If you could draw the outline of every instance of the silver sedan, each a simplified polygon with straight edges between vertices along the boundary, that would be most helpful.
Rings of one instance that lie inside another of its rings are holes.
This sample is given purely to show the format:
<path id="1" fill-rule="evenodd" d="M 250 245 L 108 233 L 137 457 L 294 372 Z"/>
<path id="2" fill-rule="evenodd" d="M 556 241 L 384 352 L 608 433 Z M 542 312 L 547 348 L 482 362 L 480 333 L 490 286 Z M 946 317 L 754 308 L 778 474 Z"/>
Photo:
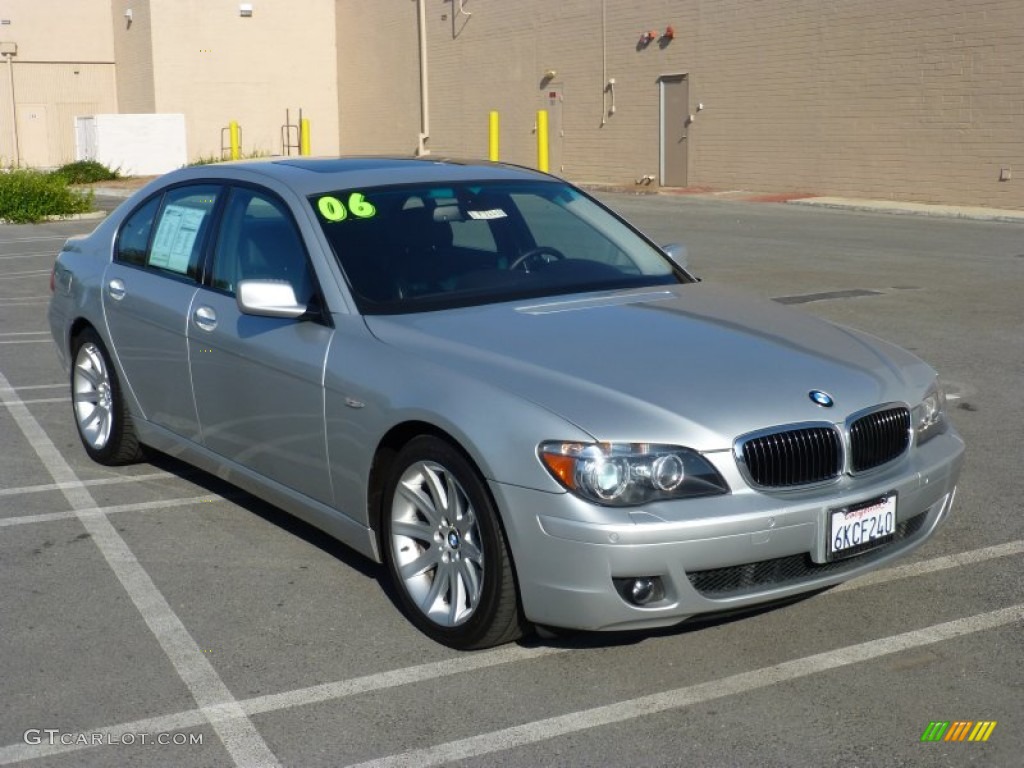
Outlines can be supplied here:
<path id="1" fill-rule="evenodd" d="M 160 178 L 135 194 L 89 236 L 68 240 L 55 263 L 49 320 L 72 389 L 74 418 L 86 453 L 104 465 L 139 461 L 147 448 L 172 454 L 223 477 L 318 527 L 387 568 L 408 618 L 437 642 L 468 650 L 507 642 L 536 626 L 608 630 L 670 626 L 696 614 L 735 610 L 822 589 L 889 563 L 926 541 L 950 513 L 965 447 L 946 417 L 942 385 L 929 365 L 884 341 L 694 279 L 681 246 L 660 247 L 571 184 L 518 167 L 422 159 L 282 159 L 185 169 Z"/>

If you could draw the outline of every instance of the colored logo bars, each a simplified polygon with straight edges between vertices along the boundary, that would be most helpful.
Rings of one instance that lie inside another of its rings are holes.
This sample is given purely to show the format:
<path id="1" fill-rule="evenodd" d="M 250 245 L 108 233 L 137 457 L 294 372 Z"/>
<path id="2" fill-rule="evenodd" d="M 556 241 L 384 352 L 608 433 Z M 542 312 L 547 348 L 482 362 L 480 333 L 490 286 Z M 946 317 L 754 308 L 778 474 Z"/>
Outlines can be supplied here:
<path id="1" fill-rule="evenodd" d="M 921 742 L 956 741 L 987 742 L 998 721 L 931 721 L 920 737 Z"/>

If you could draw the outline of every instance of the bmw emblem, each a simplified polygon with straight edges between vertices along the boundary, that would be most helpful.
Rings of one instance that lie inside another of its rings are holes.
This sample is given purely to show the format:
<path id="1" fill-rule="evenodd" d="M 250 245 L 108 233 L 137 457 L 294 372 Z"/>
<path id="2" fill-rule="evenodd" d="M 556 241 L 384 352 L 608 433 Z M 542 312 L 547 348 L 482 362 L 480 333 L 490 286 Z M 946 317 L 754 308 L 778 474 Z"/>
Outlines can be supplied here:
<path id="1" fill-rule="evenodd" d="M 450 548 L 455 549 L 459 547 L 460 541 L 460 537 L 457 531 L 453 530 L 449 531 L 447 539 L 448 539 L 448 544 Z"/>
<path id="2" fill-rule="evenodd" d="M 828 393 L 818 390 L 813 390 L 809 392 L 810 399 L 817 405 L 822 407 L 829 408 L 834 405 L 834 400 Z"/>

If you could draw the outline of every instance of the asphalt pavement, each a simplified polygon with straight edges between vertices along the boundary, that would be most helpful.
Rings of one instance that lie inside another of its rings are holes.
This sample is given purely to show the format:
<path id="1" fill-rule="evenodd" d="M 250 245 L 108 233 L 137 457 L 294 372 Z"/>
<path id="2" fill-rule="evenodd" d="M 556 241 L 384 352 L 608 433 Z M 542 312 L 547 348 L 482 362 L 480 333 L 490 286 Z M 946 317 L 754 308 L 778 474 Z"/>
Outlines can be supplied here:
<path id="1" fill-rule="evenodd" d="M 766 203 L 712 195 L 642 195 L 600 192 L 599 196 L 659 242 L 684 242 L 695 274 L 893 340 L 938 367 L 950 390 L 951 417 L 968 443 L 967 460 L 952 517 L 930 542 L 894 567 L 789 605 L 744 617 L 653 632 L 571 635 L 471 653 L 455 652 L 425 639 L 399 614 L 379 568 L 275 508 L 169 457 L 115 470 L 90 463 L 80 445 L 45 317 L 50 265 L 64 237 L 93 228 L 89 220 L 0 228 L 0 766 L 429 766 L 1018 766 L 1024 750 L 1024 480 L 1020 428 L 1024 420 L 1024 226 L 1019 222 Z M 987 741 L 921 741 L 933 722 L 994 723 Z"/>

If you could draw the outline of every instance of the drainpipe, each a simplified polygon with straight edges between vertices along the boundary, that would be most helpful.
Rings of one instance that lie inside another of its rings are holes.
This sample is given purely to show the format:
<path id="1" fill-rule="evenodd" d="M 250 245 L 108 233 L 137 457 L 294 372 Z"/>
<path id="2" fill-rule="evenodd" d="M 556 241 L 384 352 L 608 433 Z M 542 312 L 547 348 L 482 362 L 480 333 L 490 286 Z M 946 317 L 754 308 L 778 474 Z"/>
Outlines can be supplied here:
<path id="1" fill-rule="evenodd" d="M 16 44 L 12 43 L 5 43 L 2 53 L 7 62 L 9 75 L 11 102 L 11 125 L 13 157 L 13 166 L 20 167 L 20 152 L 19 139 L 17 125 L 17 119 L 15 85 L 13 67 L 13 58 L 17 50 Z"/>
<path id="2" fill-rule="evenodd" d="M 430 154 L 430 150 L 425 145 L 430 136 L 428 78 L 427 45 L 425 6 L 424 0 L 418 0 L 419 52 L 421 115 L 421 131 L 418 138 L 417 156 L 422 156 Z"/>

